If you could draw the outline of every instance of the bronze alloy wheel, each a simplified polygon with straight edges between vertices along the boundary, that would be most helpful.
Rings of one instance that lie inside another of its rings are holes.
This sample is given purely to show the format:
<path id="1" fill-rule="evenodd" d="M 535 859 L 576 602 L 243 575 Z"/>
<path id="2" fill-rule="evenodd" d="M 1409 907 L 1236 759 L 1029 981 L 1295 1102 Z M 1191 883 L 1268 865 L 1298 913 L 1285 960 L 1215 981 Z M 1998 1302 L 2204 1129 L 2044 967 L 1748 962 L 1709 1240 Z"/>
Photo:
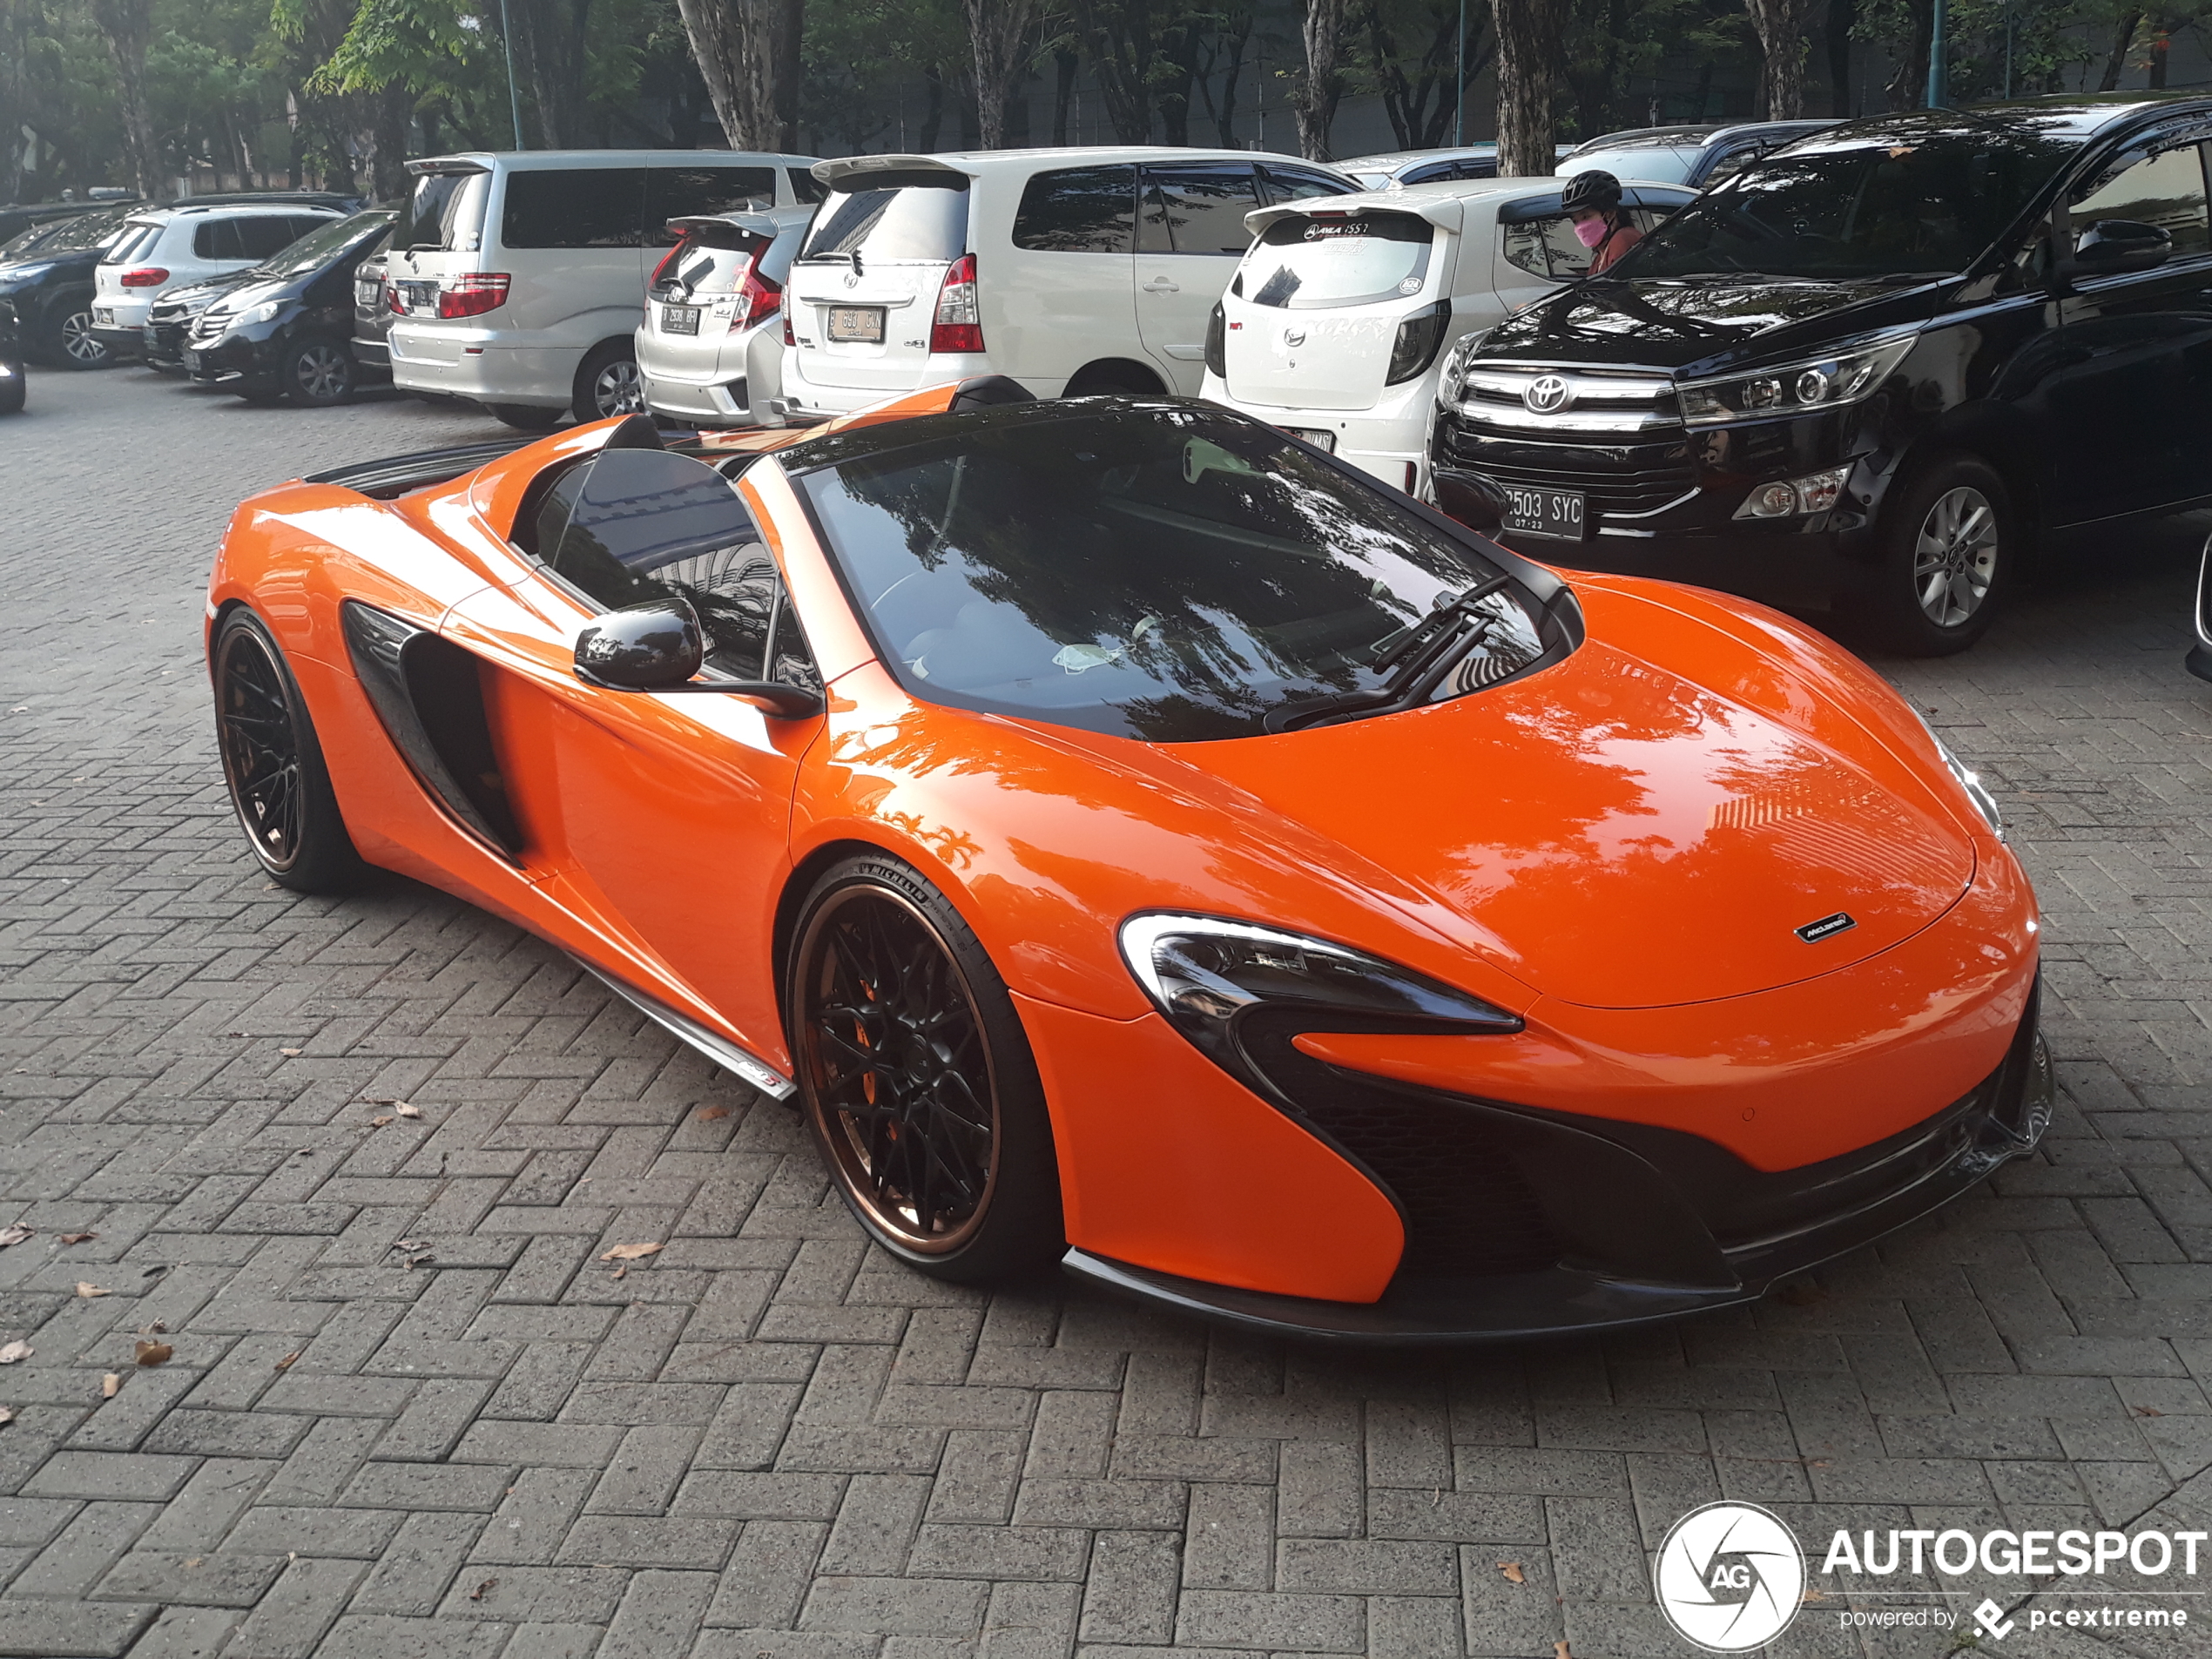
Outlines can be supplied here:
<path id="1" fill-rule="evenodd" d="M 919 904 L 885 884 L 855 883 L 833 889 L 810 912 L 795 951 L 797 1057 L 813 1128 L 839 1185 L 874 1232 L 904 1252 L 924 1258 L 950 1255 L 968 1244 L 986 1222 L 1000 1173 L 1001 1116 L 992 1057 L 975 995 L 947 941 Z"/>

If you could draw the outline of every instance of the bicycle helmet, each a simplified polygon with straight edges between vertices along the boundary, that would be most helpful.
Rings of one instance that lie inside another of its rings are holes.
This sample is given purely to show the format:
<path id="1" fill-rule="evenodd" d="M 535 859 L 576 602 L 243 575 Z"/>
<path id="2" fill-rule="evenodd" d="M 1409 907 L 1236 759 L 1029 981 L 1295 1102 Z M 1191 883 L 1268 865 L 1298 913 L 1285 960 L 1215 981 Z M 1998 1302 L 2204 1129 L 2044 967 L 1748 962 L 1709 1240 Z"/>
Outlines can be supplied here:
<path id="1" fill-rule="evenodd" d="M 1622 194 L 1621 183 L 1613 173 L 1601 170 L 1589 170 L 1575 174 L 1567 183 L 1562 192 L 1562 209 L 1570 213 L 1581 211 L 1610 212 L 1621 205 Z"/>

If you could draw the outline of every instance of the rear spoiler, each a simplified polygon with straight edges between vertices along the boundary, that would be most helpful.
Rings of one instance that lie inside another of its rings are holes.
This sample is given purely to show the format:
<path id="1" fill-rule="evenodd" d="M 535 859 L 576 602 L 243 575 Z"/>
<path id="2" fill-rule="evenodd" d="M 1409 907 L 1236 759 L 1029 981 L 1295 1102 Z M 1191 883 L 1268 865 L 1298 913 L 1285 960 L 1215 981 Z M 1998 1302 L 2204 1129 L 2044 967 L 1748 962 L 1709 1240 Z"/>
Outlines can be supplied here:
<path id="1" fill-rule="evenodd" d="M 832 190 L 849 192 L 869 188 L 926 187 L 968 190 L 973 175 L 939 156 L 912 154 L 868 154 L 816 162 L 811 170 L 813 178 Z"/>
<path id="2" fill-rule="evenodd" d="M 305 477 L 304 483 L 335 485 L 378 500 L 390 500 L 414 489 L 459 478 L 543 436 L 535 435 L 416 453 L 340 467 Z"/>
<path id="3" fill-rule="evenodd" d="M 666 220 L 666 231 L 705 246 L 740 249 L 754 240 L 771 242 L 786 227 L 770 214 L 760 212 L 736 212 L 725 214 L 682 216 Z M 804 222 L 802 214 L 794 223 Z"/>

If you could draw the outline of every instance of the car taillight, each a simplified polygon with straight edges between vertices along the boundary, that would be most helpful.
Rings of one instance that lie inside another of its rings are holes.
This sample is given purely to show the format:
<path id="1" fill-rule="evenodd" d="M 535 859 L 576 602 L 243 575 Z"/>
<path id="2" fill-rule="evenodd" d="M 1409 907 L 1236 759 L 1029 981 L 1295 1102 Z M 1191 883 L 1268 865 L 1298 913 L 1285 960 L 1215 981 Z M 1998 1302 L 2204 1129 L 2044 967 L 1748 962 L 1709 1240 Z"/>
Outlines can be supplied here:
<path id="1" fill-rule="evenodd" d="M 383 287 L 387 307 L 392 313 L 404 314 L 406 307 L 397 286 L 388 281 Z"/>
<path id="2" fill-rule="evenodd" d="M 131 288 L 156 287 L 168 280 L 170 273 L 164 267 L 147 266 L 136 268 L 124 272 L 118 280 L 122 287 Z"/>
<path id="3" fill-rule="evenodd" d="M 755 326 L 775 314 L 782 307 L 783 293 L 780 284 L 761 274 L 756 266 L 749 268 L 737 293 L 738 306 L 729 324 L 732 332 Z M 787 319 L 785 343 L 792 343 Z"/>
<path id="4" fill-rule="evenodd" d="M 657 264 L 649 280 L 649 291 L 658 287 L 686 248 L 688 239 L 680 239 Z"/>
<path id="5" fill-rule="evenodd" d="M 456 275 L 440 287 L 437 300 L 437 315 L 442 319 L 463 318 L 485 314 L 502 305 L 508 297 L 510 278 L 508 273 L 473 273 Z"/>
<path id="6" fill-rule="evenodd" d="M 1224 303 L 1217 302 L 1210 314 L 1204 350 L 1204 366 L 1208 373 L 1225 380 L 1225 318 Z"/>
<path id="7" fill-rule="evenodd" d="M 792 321 L 792 310 L 786 307 L 784 313 L 783 340 L 784 347 L 796 348 L 797 343 Z"/>
<path id="8" fill-rule="evenodd" d="M 984 348 L 976 287 L 977 272 L 975 255 L 968 253 L 948 267 L 940 290 L 929 343 L 930 353 L 981 353 Z"/>
<path id="9" fill-rule="evenodd" d="M 1451 311 L 1450 302 L 1444 300 L 1424 308 L 1402 320 L 1397 333 L 1386 373 L 1386 384 L 1396 385 L 1420 375 L 1434 360 L 1444 338 Z"/>

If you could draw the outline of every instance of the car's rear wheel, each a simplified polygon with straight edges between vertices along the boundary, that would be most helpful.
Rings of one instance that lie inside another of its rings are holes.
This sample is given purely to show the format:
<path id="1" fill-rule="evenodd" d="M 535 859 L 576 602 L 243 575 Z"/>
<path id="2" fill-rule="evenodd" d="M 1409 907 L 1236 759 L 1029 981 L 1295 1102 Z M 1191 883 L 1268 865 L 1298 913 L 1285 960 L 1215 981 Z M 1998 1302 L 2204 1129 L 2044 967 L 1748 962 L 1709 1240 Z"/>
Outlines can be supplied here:
<path id="1" fill-rule="evenodd" d="M 645 410 L 644 385 L 634 355 L 634 347 L 626 341 L 607 341 L 589 354 L 579 369 L 574 388 L 573 411 L 578 421 L 590 421 Z"/>
<path id="2" fill-rule="evenodd" d="M 968 1282 L 1024 1271 L 1049 1263 L 1063 1245 L 1057 1170 L 1042 1085 L 1013 1001 L 981 946 L 946 897 L 906 864 L 870 854 L 837 864 L 813 886 L 795 932 L 786 1001 L 803 1109 L 834 1184 L 875 1242 L 922 1273 Z"/>
<path id="3" fill-rule="evenodd" d="M 1865 609 L 1878 643 L 1904 655 L 1939 656 L 1963 651 L 1976 642 L 1993 623 L 2020 558 L 2024 532 L 2006 482 L 1993 469 L 1976 457 L 1962 455 L 1942 457 L 1909 478 L 1882 516 L 1880 564 Z"/>
<path id="4" fill-rule="evenodd" d="M 561 408 L 502 403 L 487 405 L 489 413 L 503 424 L 520 430 L 542 431 L 550 429 L 557 423 L 565 411 Z M 439 401 L 426 398 L 426 401 Z"/>
<path id="5" fill-rule="evenodd" d="M 109 347 L 92 334 L 93 319 L 90 302 L 66 305 L 50 324 L 50 354 L 59 365 L 76 370 L 105 368 L 114 360 Z"/>
<path id="6" fill-rule="evenodd" d="M 280 647 L 257 616 L 242 607 L 228 612 L 216 632 L 212 652 L 219 748 L 227 792 L 256 857 L 274 881 L 299 891 L 320 893 L 342 885 L 359 871 L 360 860 L 339 812 L 312 720 Z"/>
<path id="7" fill-rule="evenodd" d="M 294 403 L 308 407 L 327 407 L 345 401 L 352 395 L 357 381 L 357 370 L 349 348 L 329 340 L 308 340 L 293 345 L 286 354 L 277 376 L 286 395 Z"/>
<path id="8" fill-rule="evenodd" d="M 1141 365 L 1117 360 L 1106 360 L 1084 366 L 1071 377 L 1062 395 L 1070 398 L 1103 395 L 1157 395 L 1164 389 L 1157 375 Z"/>

